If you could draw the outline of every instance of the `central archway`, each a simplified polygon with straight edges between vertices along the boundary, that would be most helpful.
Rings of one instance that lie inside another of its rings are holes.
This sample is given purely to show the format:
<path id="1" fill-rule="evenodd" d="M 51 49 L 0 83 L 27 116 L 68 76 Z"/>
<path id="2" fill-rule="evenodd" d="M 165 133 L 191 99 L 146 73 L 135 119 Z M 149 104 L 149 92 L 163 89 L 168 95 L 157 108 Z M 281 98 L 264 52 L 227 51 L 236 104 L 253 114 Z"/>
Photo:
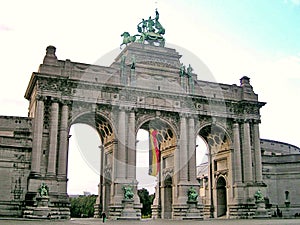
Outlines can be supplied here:
<path id="1" fill-rule="evenodd" d="M 148 152 L 149 159 L 149 165 L 148 174 L 151 176 L 156 178 L 155 197 L 153 201 L 152 208 L 152 218 L 157 218 L 172 219 L 173 207 L 174 186 L 173 179 L 175 167 L 174 154 L 176 147 L 176 135 L 173 127 L 166 121 L 161 118 L 148 118 L 142 121 L 138 127 L 141 129 L 146 130 L 149 136 L 148 140 L 149 142 L 149 154 Z"/>

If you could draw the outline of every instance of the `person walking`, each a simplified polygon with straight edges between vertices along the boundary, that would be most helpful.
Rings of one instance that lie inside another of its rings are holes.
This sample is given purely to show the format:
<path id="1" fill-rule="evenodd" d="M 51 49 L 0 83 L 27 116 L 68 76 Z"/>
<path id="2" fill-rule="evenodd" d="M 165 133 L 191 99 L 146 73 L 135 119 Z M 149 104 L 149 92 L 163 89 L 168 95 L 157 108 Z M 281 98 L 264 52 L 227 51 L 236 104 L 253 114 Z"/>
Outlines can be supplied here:
<path id="1" fill-rule="evenodd" d="M 106 221 L 106 216 L 105 212 L 102 212 L 101 216 L 102 218 L 103 223 L 107 222 Z"/>

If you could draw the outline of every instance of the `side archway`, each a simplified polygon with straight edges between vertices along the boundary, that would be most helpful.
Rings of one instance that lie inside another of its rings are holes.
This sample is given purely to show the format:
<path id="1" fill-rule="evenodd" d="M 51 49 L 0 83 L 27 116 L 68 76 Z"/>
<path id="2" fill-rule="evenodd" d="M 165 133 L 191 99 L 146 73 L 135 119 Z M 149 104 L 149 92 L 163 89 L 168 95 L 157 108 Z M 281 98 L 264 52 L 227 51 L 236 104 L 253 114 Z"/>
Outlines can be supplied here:
<path id="1" fill-rule="evenodd" d="M 92 165 L 92 167 L 97 167 L 99 176 L 98 183 L 99 181 L 98 190 L 98 197 L 96 201 L 95 208 L 95 217 L 99 217 L 103 210 L 109 213 L 110 198 L 111 192 L 112 177 L 113 157 L 115 147 L 114 145 L 116 136 L 115 133 L 114 124 L 106 116 L 99 112 L 84 112 L 74 117 L 70 123 L 70 127 L 75 124 L 85 124 L 95 129 L 102 143 L 98 146 L 99 154 L 96 154 L 99 156 L 100 166 L 96 165 Z M 82 155 L 86 162 L 89 163 L 96 161 L 94 160 L 95 154 L 90 154 L 89 150 L 84 146 L 80 146 Z"/>
<path id="2" fill-rule="evenodd" d="M 228 203 L 227 199 L 230 197 L 227 193 L 232 193 L 233 191 L 228 189 L 228 187 L 232 188 L 233 184 L 233 177 L 232 164 L 233 160 L 232 151 L 232 141 L 228 131 L 221 125 L 216 123 L 211 123 L 201 127 L 198 133 L 203 139 L 207 144 L 208 149 L 207 160 L 207 164 L 203 170 L 202 174 L 207 174 L 207 176 L 198 177 L 201 181 L 207 185 L 204 190 L 203 198 L 203 202 L 207 210 L 206 213 L 207 213 L 206 217 L 216 217 L 225 216 L 227 212 L 227 208 Z"/>

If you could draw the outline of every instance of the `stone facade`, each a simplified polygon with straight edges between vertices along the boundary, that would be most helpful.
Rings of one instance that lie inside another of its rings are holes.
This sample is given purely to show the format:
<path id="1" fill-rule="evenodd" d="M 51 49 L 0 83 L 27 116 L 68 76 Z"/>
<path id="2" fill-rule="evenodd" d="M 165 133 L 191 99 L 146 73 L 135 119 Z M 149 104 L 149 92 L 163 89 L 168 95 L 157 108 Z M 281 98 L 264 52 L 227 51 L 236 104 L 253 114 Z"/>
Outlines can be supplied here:
<path id="1" fill-rule="evenodd" d="M 30 172 L 32 140 L 32 118 L 17 117 L 1 116 L 0 119 L 0 191 L 0 216 L 12 216 L 16 217 L 22 216 L 23 204 L 27 198 L 25 198 L 27 191 L 27 180 Z"/>
<path id="2" fill-rule="evenodd" d="M 210 217 L 245 218 L 252 218 L 256 209 L 254 194 L 258 189 L 267 194 L 266 185 L 263 181 L 262 168 L 261 141 L 259 135 L 260 109 L 265 103 L 259 101 L 250 83 L 250 78 L 244 76 L 240 80 L 240 86 L 221 84 L 198 80 L 196 73 L 182 71 L 179 54 L 173 49 L 139 43 L 130 43 L 119 55 L 109 67 L 73 62 L 69 60 L 58 60 L 55 54 L 56 49 L 52 46 L 47 47 L 46 54 L 38 71 L 32 74 L 25 96 L 29 103 L 28 118 L 1 117 L 1 153 L 0 171 L 2 175 L 1 190 L 10 187 L 5 194 L 0 193 L 1 215 L 23 216 L 33 218 L 39 206 L 38 188 L 43 182 L 49 187 L 48 206 L 49 215 L 58 218 L 69 218 L 69 202 L 67 192 L 67 164 L 69 131 L 72 124 L 85 123 L 95 128 L 101 138 L 101 161 L 99 194 L 95 207 L 95 217 L 99 216 L 102 210 L 107 211 L 111 219 L 141 219 L 141 205 L 137 194 L 136 165 L 136 134 L 139 129 L 156 130 L 160 154 L 160 164 L 156 194 L 152 208 L 154 217 L 160 217 L 166 219 L 201 219 Z M 196 138 L 200 134 L 209 146 L 209 155 L 207 189 L 205 198 L 189 201 L 187 192 L 191 188 L 199 188 L 196 171 Z M 134 195 L 130 202 L 124 198 L 124 186 L 131 186 Z"/>
<path id="3" fill-rule="evenodd" d="M 261 140 L 262 146 L 263 179 L 268 186 L 266 195 L 272 215 L 278 216 L 278 208 L 281 213 L 283 217 L 287 217 L 288 218 L 293 217 L 297 214 L 300 215 L 300 191 L 299 193 L 300 177 L 299 173 L 300 169 L 300 148 L 289 144 L 276 141 L 265 140 Z"/>
<path id="4" fill-rule="evenodd" d="M 270 216 L 274 216 L 279 217 L 284 216 L 288 218 L 293 217 L 300 212 L 299 204 L 300 200 L 298 191 L 298 187 L 300 184 L 299 170 L 300 164 L 300 148 L 293 145 L 277 141 L 261 139 L 262 169 L 263 181 L 267 187 L 264 194 L 266 207 Z M 207 183 L 208 181 L 208 163 L 205 162 L 197 167 L 197 176 L 200 183 L 200 191 L 199 193 L 203 202 L 208 201 L 208 195 L 209 191 Z M 287 213 L 284 215 L 278 215 L 278 209 L 282 214 Z"/>

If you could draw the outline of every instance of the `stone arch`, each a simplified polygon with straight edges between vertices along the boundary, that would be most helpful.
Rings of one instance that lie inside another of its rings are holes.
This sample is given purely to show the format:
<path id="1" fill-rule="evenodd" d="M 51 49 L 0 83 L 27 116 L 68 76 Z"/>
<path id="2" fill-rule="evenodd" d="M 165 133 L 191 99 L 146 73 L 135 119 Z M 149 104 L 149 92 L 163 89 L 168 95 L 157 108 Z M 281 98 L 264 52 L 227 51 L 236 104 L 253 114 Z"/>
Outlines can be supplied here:
<path id="1" fill-rule="evenodd" d="M 114 123 L 105 114 L 100 111 L 94 111 L 86 110 L 75 115 L 70 119 L 69 128 L 73 125 L 77 123 L 81 123 L 86 124 L 94 128 L 98 134 L 99 138 L 101 139 L 100 154 L 100 183 L 98 186 L 98 197 L 95 206 L 95 217 L 103 210 L 109 213 L 109 208 L 111 192 L 111 187 L 113 179 L 112 174 L 112 169 L 114 162 L 113 152 L 116 150 L 114 144 L 116 136 L 116 131 Z"/>
<path id="2" fill-rule="evenodd" d="M 210 143 L 211 144 L 213 144 L 211 141 L 218 145 L 220 143 L 225 141 L 227 146 L 226 145 L 227 149 L 231 149 L 232 147 L 232 139 L 230 135 L 229 134 L 230 132 L 220 123 L 205 123 L 200 126 L 196 134 L 196 135 L 200 135 L 207 143 L 209 147 L 211 147 Z M 208 138 L 208 135 L 214 132 L 219 132 L 219 135 L 214 137 L 216 138 L 215 139 L 210 141 L 211 138 Z M 208 149 L 211 150 L 210 148 Z M 209 128 L 210 126 L 210 130 Z"/>
<path id="3" fill-rule="evenodd" d="M 147 117 L 140 120 L 136 127 L 136 135 L 139 129 L 143 129 L 142 126 L 148 122 L 155 120 L 160 120 L 166 124 L 171 128 L 175 135 L 175 136 L 177 140 L 179 136 L 178 131 L 178 130 L 175 125 L 176 124 L 169 123 L 171 122 L 167 120 L 162 117 L 152 116 L 151 115 Z"/>
<path id="4" fill-rule="evenodd" d="M 85 110 L 87 111 L 83 111 L 72 116 L 69 120 L 69 125 L 68 129 L 70 129 L 71 126 L 76 123 L 76 120 L 77 122 L 79 118 L 83 116 L 88 114 L 102 117 L 103 118 L 108 121 L 114 133 L 115 133 L 116 130 L 115 125 L 111 119 L 112 118 L 107 117 L 107 115 L 106 115 L 100 111 L 94 112 L 96 111 Z M 90 123 L 89 125 L 91 125 Z"/>
<path id="5" fill-rule="evenodd" d="M 233 175 L 231 167 L 232 163 L 232 140 L 229 134 L 230 132 L 220 123 L 205 123 L 199 128 L 198 133 L 205 141 L 208 147 L 208 165 L 207 169 L 208 187 L 205 194 L 207 198 L 210 198 L 210 206 L 211 216 L 216 217 L 225 216 L 227 212 L 227 205 L 228 201 L 227 190 L 227 186 L 231 184 Z M 219 179 L 224 179 L 226 185 L 220 189 L 217 184 Z M 220 196 L 223 198 L 220 200 Z M 231 177 L 230 180 L 227 178 Z"/>
<path id="6" fill-rule="evenodd" d="M 150 115 L 140 120 L 136 127 L 137 128 L 136 134 L 139 129 L 144 129 L 148 131 L 152 128 L 158 131 L 156 135 L 157 140 L 159 144 L 160 156 L 160 166 L 159 164 L 160 170 L 157 176 L 157 184 L 155 190 L 155 197 L 152 208 L 152 217 L 156 218 L 160 217 L 168 219 L 172 219 L 172 204 L 173 200 L 169 198 L 173 198 L 174 193 L 173 182 L 174 170 L 175 166 L 174 153 L 177 146 L 178 134 L 174 124 L 171 123 L 163 118 Z M 164 186 L 170 181 L 170 185 Z M 149 145 L 149 150 L 151 148 Z M 149 165 L 152 163 L 150 161 Z M 150 171 L 150 173 L 154 170 Z"/>

